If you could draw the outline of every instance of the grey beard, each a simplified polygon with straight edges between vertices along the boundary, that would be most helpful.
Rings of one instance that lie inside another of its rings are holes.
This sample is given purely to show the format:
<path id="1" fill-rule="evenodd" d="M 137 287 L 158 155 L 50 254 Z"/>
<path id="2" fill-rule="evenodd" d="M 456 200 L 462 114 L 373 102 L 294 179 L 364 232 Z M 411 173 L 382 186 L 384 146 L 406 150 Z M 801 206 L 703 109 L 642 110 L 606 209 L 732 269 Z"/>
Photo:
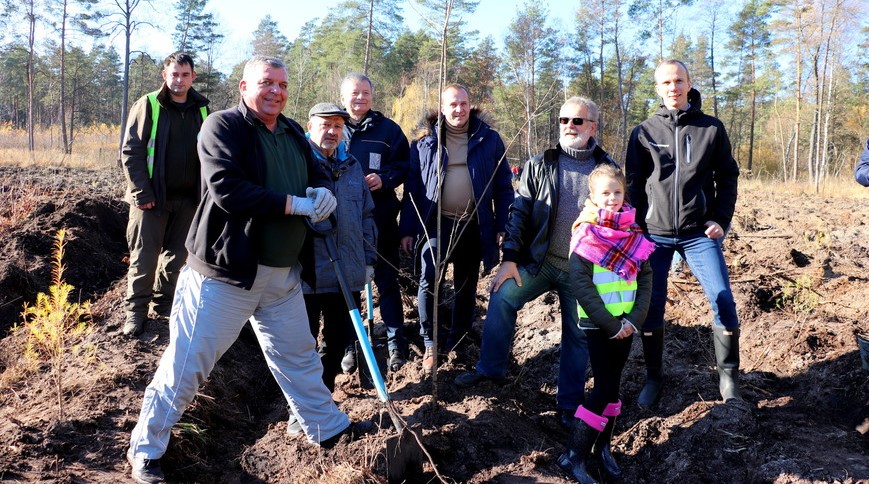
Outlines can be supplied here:
<path id="1" fill-rule="evenodd" d="M 568 138 L 562 137 L 559 141 L 562 147 L 578 150 L 587 149 L 589 139 L 582 140 L 584 139 L 577 137 L 571 139 L 569 145 L 567 142 Z"/>

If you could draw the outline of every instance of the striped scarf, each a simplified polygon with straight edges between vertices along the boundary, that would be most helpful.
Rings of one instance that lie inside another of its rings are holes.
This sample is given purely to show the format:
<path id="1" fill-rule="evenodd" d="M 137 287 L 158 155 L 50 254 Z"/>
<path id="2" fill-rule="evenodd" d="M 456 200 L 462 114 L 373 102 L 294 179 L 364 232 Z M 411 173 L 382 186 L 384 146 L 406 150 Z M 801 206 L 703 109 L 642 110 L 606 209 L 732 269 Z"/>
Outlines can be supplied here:
<path id="1" fill-rule="evenodd" d="M 620 213 L 598 208 L 590 200 L 586 200 L 583 210 L 573 225 L 570 247 L 572 252 L 590 261 L 615 273 L 620 277 L 628 281 L 635 280 L 642 262 L 648 259 L 656 246 L 644 237 L 640 228 L 635 222 L 636 210 L 628 204 L 624 204 Z"/>

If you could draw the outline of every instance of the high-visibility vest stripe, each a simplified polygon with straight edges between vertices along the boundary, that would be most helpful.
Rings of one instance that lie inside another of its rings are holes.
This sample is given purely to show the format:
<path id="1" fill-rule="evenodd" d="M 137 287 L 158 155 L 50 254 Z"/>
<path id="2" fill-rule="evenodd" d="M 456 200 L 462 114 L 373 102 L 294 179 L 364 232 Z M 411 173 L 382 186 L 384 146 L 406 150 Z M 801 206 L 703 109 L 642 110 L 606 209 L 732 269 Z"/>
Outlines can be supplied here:
<path id="1" fill-rule="evenodd" d="M 149 179 L 153 177 L 153 169 L 155 154 L 155 143 L 157 132 L 159 117 L 160 104 L 157 100 L 157 95 L 161 92 L 158 90 L 147 94 L 147 98 L 151 109 L 151 116 L 152 124 L 150 136 L 146 146 L 147 160 L 147 166 L 149 175 Z M 203 121 L 205 120 L 208 114 L 206 106 L 200 106 L 200 111 Z"/>
<path id="2" fill-rule="evenodd" d="M 593 270 L 593 281 L 597 291 L 605 305 L 606 309 L 615 317 L 618 317 L 628 313 L 632 310 L 636 296 L 637 284 L 636 280 L 629 282 L 621 278 L 613 272 L 601 266 L 594 265 Z M 579 318 L 588 319 L 588 316 L 584 309 L 580 306 L 578 310 Z"/>

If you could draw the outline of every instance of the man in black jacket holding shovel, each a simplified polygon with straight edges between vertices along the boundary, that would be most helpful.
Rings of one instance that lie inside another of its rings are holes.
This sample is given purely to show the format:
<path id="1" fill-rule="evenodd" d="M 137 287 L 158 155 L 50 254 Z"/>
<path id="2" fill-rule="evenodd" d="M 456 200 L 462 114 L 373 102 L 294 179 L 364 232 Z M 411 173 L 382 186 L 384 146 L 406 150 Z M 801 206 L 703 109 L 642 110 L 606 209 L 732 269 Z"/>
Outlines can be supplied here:
<path id="1" fill-rule="evenodd" d="M 357 435 L 361 430 L 336 406 L 321 379 L 322 368 L 308 324 L 302 292 L 299 260 L 306 232 L 303 216 L 318 221 L 326 219 L 338 205 L 328 188 L 329 177 L 315 162 L 300 125 L 280 114 L 288 98 L 286 66 L 278 59 L 256 56 L 246 64 L 240 85 L 241 99 L 237 107 L 212 114 L 202 127 L 199 151 L 205 188 L 187 239 L 188 262 L 179 276 L 177 299 L 170 317 L 170 339 L 151 383 L 147 386 L 136 427 L 132 431 L 127 458 L 132 467 L 132 478 L 140 483 L 164 482 L 159 462 L 168 447 L 171 430 L 221 357 L 227 351 L 249 321 L 273 375 L 308 441 L 323 447 L 333 446 L 343 434 Z"/>

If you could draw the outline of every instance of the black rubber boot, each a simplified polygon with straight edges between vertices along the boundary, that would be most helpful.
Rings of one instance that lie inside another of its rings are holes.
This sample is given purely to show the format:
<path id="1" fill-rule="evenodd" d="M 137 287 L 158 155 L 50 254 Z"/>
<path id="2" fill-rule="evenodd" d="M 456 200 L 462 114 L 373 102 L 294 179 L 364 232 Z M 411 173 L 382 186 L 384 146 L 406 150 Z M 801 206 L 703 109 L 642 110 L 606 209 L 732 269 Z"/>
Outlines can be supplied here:
<path id="1" fill-rule="evenodd" d="M 731 329 L 723 327 L 713 327 L 713 338 L 716 360 L 719 376 L 719 388 L 721 396 L 725 403 L 730 400 L 742 400 L 740 392 L 738 379 L 739 363 L 739 338 L 740 332 L 739 327 Z"/>
<path id="2" fill-rule="evenodd" d="M 568 450 L 559 456 L 557 460 L 557 465 L 570 477 L 582 484 L 595 484 L 598 482 L 589 474 L 587 465 L 588 459 L 591 454 L 591 450 L 596 440 L 599 436 L 600 432 L 580 419 L 574 419 L 572 423 L 572 427 L 568 443 Z"/>
<path id="3" fill-rule="evenodd" d="M 664 327 L 651 330 L 642 330 L 641 337 L 646 368 L 646 382 L 638 397 L 638 405 L 645 407 L 649 407 L 655 404 L 659 401 L 662 388 L 663 376 L 662 365 L 664 337 Z"/>
<path id="4" fill-rule="evenodd" d="M 622 470 L 614 458 L 611 452 L 611 442 L 617 417 L 621 412 L 621 402 L 609 405 L 602 415 L 610 418 L 606 426 L 595 442 L 591 453 L 597 458 L 601 472 L 607 477 L 611 479 L 619 479 L 622 475 Z"/>

